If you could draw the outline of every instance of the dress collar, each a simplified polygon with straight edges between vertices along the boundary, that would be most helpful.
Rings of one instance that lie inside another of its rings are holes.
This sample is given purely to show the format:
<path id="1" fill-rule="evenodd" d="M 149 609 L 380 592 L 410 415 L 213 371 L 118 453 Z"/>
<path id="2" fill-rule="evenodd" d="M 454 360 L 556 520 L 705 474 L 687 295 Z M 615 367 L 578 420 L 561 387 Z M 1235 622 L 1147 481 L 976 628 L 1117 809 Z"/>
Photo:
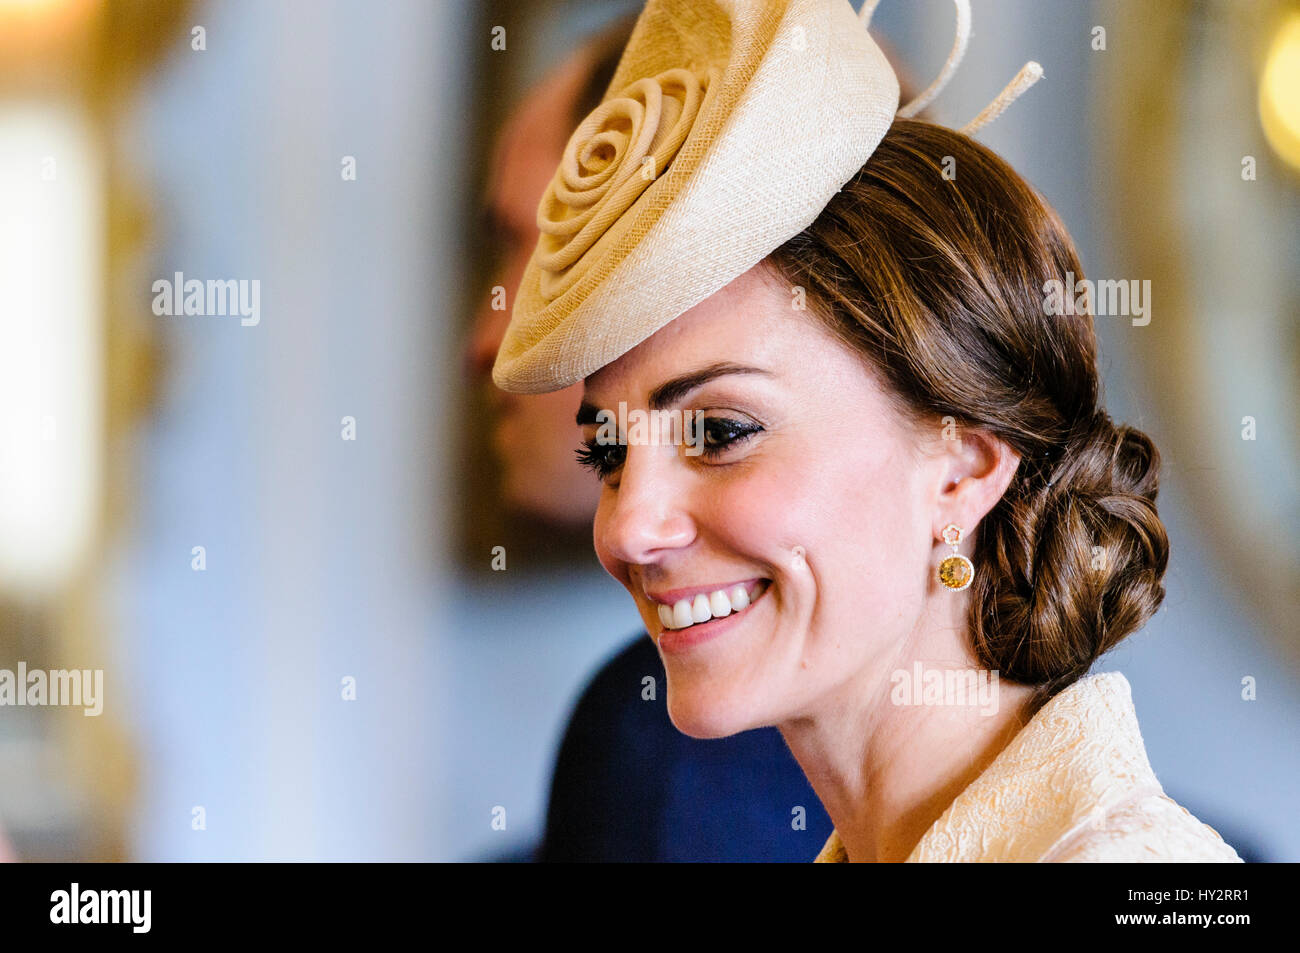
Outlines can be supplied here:
<path id="1" fill-rule="evenodd" d="M 906 862 L 1033 861 L 1050 859 L 1053 848 L 1071 840 L 1073 835 L 1101 823 L 1107 812 L 1128 799 L 1162 791 L 1145 753 L 1127 679 L 1117 671 L 1085 677 L 1054 696 L 1029 721 L 978 778 L 965 788 L 916 845 Z M 815 862 L 847 862 L 847 855 L 836 831 L 832 831 Z"/>

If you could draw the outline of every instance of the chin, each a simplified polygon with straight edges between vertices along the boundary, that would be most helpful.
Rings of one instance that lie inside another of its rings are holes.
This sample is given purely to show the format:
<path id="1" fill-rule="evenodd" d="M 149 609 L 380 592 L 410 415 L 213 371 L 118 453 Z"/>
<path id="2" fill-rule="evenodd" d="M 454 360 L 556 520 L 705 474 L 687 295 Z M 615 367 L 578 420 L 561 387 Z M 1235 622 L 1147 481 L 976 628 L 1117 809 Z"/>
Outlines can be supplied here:
<path id="1" fill-rule="evenodd" d="M 668 675 L 667 710 L 670 719 L 675 728 L 684 734 L 697 739 L 713 739 L 727 737 L 765 725 L 748 706 L 734 704 L 710 691 L 705 683 L 685 689 L 674 689 L 672 676 Z"/>

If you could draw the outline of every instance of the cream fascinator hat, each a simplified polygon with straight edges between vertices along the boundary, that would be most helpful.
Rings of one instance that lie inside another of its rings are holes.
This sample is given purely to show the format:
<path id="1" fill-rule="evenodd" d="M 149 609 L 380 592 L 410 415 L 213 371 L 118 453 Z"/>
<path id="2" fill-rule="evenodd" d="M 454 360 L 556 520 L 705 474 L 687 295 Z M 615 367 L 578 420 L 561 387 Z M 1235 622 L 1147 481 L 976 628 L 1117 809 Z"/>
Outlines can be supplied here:
<path id="1" fill-rule="evenodd" d="M 539 241 L 527 265 L 492 375 L 504 391 L 539 393 L 562 389 L 608 364 L 741 275 L 813 222 L 835 194 L 865 165 L 896 116 L 910 117 L 925 108 L 948 81 L 965 51 L 970 29 L 969 0 L 957 0 L 956 42 L 940 75 L 917 99 L 900 109 L 898 78 L 867 29 L 878 0 L 867 0 L 858 14 L 847 0 L 650 0 L 639 16 L 604 99 L 576 128 L 538 210 Z M 1030 63 L 989 107 L 961 131 L 970 132 L 992 119 L 1042 74 L 1037 63 Z"/>

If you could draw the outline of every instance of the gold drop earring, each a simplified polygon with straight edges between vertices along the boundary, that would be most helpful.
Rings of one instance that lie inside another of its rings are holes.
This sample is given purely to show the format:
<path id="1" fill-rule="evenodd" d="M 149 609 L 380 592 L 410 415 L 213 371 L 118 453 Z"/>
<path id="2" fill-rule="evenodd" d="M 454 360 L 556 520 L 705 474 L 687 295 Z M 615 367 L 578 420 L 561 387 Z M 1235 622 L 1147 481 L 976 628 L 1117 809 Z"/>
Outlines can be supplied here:
<path id="1" fill-rule="evenodd" d="M 954 524 L 949 524 L 942 531 L 941 535 L 944 542 L 953 548 L 952 554 L 943 559 L 938 568 L 938 575 L 941 583 L 951 591 L 959 591 L 967 589 L 973 581 L 974 569 L 972 562 L 965 556 L 958 553 L 958 547 L 963 535 L 962 529 Z"/>

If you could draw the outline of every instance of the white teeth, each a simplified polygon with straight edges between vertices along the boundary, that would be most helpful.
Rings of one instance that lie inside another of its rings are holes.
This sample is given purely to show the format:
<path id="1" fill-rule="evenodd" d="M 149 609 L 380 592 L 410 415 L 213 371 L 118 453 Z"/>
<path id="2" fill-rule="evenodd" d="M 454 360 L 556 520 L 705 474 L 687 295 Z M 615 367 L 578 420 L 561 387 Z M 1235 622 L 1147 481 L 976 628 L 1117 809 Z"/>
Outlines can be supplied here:
<path id="1" fill-rule="evenodd" d="M 693 618 L 691 608 L 691 603 L 685 599 L 681 599 L 673 607 L 673 628 L 683 628 L 693 624 Z"/>
<path id="2" fill-rule="evenodd" d="M 671 606 L 659 603 L 657 610 L 660 621 L 665 629 L 680 629 L 742 611 L 750 605 L 750 598 L 747 589 L 740 584 L 729 590 L 716 590 L 710 593 L 699 593 L 692 599 L 681 599 Z"/>

